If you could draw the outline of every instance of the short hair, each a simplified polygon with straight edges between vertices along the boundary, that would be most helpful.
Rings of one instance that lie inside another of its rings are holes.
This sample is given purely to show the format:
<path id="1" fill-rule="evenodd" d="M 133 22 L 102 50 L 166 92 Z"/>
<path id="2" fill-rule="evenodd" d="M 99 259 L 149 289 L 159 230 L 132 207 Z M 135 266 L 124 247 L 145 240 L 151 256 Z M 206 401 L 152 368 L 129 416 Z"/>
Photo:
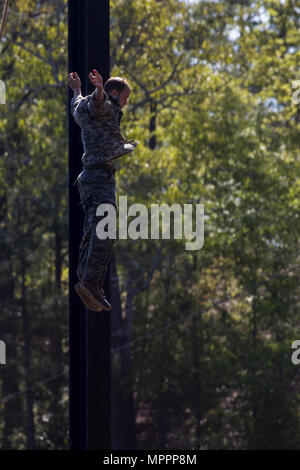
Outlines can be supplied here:
<path id="1" fill-rule="evenodd" d="M 104 85 L 104 89 L 105 93 L 110 94 L 111 91 L 115 89 L 116 90 L 119 92 L 122 92 L 127 86 L 130 90 L 130 87 L 126 79 L 119 77 L 111 77 L 106 81 Z"/>

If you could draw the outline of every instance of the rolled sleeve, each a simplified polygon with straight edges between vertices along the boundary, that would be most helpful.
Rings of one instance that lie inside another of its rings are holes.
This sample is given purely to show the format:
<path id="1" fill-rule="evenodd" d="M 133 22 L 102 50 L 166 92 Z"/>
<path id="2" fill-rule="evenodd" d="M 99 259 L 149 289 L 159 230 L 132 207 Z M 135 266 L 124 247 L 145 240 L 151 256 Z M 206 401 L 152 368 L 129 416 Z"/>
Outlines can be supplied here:
<path id="1" fill-rule="evenodd" d="M 79 126 L 80 124 L 80 113 L 83 108 L 84 106 L 85 108 L 85 97 L 81 96 L 83 95 L 79 95 L 77 96 L 72 98 L 70 108 L 71 106 L 71 114 L 72 114 L 75 121 Z"/>

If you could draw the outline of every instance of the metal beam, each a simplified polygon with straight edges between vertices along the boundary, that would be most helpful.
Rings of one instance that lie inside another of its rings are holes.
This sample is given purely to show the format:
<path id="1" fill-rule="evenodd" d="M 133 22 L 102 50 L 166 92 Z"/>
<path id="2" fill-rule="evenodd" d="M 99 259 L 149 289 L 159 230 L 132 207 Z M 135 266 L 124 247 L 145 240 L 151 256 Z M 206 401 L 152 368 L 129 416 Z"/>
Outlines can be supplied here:
<path id="1" fill-rule="evenodd" d="M 78 250 L 82 235 L 83 214 L 79 205 L 80 200 L 76 189 L 72 184 L 82 169 L 81 158 L 83 151 L 80 134 L 80 130 L 70 113 L 70 101 L 74 93 L 69 89 L 68 111 L 69 121 L 69 328 L 69 353 L 70 373 L 69 377 L 70 391 L 70 449 L 95 449 L 99 450 L 111 448 L 110 416 L 111 403 L 110 399 L 111 391 L 110 320 L 110 312 L 105 311 L 97 312 L 91 312 L 85 309 L 74 290 L 74 286 L 77 282 L 76 271 L 78 256 Z M 94 67 L 100 72 L 105 82 L 109 76 L 109 0 L 68 0 L 68 40 L 69 48 L 68 72 L 77 71 L 81 79 L 83 95 L 91 93 L 93 88 L 88 79 L 88 74 Z M 104 287 L 109 300 L 110 296 L 109 268 Z"/>

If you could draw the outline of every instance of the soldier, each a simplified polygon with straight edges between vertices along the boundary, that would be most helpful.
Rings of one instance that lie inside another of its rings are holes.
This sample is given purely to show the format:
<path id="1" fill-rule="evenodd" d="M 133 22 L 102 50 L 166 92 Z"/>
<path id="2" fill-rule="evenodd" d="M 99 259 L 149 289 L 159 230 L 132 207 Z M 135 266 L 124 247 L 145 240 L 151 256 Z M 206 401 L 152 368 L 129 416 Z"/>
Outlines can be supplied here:
<path id="1" fill-rule="evenodd" d="M 93 69 L 89 76 L 90 81 L 95 87 L 94 93 L 83 97 L 81 93 L 81 81 L 76 71 L 69 74 L 69 86 L 74 92 L 74 96 L 71 101 L 71 112 L 75 121 L 81 127 L 81 135 L 84 152 L 82 157 L 83 169 L 74 183 L 79 192 L 85 218 L 84 223 L 83 237 L 79 249 L 79 258 L 76 272 L 79 280 L 74 288 L 87 308 L 93 311 L 110 310 L 111 306 L 106 297 L 103 288 L 107 267 L 110 260 L 115 241 L 113 238 L 99 239 L 96 233 L 96 226 L 100 219 L 95 215 L 98 205 L 104 203 L 111 203 L 117 209 L 115 193 L 115 169 L 113 164 L 114 160 L 134 150 L 137 143 L 133 140 L 129 141 L 121 134 L 120 123 L 123 113 L 121 109 L 126 105 L 131 91 L 129 84 L 125 79 L 118 77 L 112 77 L 106 81 L 103 88 L 103 80 L 97 70 Z"/>

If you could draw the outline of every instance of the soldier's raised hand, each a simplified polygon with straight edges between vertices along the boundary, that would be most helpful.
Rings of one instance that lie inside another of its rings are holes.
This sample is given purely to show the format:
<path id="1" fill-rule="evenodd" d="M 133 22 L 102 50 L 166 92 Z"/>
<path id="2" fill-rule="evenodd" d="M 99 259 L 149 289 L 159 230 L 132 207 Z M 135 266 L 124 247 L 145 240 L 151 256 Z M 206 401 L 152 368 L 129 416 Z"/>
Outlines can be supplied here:
<path id="1" fill-rule="evenodd" d="M 103 88 L 103 80 L 101 76 L 96 69 L 93 69 L 94 74 L 94 76 L 92 72 L 89 73 L 89 78 L 91 83 L 95 86 L 96 90 L 96 99 L 101 101 L 104 99 Z"/>
<path id="2" fill-rule="evenodd" d="M 101 76 L 96 69 L 93 69 L 94 74 L 94 76 L 92 72 L 89 73 L 89 78 L 91 83 L 97 88 L 101 91 L 103 90 L 103 80 Z"/>
<path id="3" fill-rule="evenodd" d="M 70 88 L 74 91 L 81 88 L 81 81 L 77 73 L 78 72 L 71 72 L 68 77 L 69 84 Z"/>

